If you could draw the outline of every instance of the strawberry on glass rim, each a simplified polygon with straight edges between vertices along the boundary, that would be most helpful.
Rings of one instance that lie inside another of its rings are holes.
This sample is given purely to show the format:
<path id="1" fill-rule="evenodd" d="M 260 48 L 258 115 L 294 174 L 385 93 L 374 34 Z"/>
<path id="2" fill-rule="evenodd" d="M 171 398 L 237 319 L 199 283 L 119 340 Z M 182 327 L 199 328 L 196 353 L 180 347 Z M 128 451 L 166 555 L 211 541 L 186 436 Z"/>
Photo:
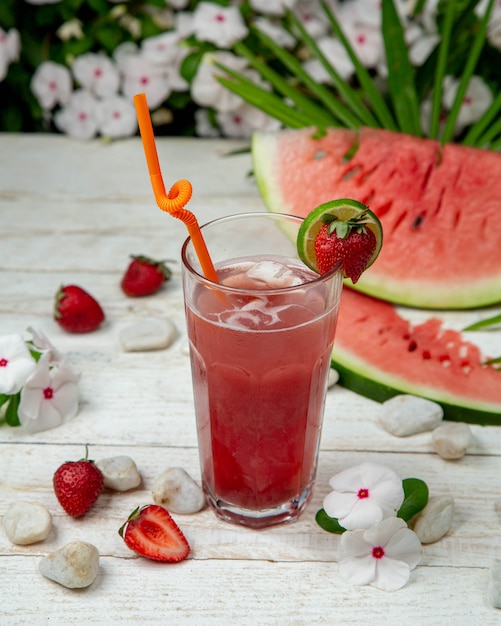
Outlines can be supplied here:
<path id="1" fill-rule="evenodd" d="M 376 259 L 382 246 L 383 234 L 381 224 L 377 217 L 368 207 L 357 200 L 343 198 L 325 203 L 317 207 L 306 216 L 298 231 L 297 246 L 299 256 L 306 265 L 319 274 L 324 274 L 339 266 L 345 278 L 350 278 L 353 283 L 357 282 L 362 274 Z"/>

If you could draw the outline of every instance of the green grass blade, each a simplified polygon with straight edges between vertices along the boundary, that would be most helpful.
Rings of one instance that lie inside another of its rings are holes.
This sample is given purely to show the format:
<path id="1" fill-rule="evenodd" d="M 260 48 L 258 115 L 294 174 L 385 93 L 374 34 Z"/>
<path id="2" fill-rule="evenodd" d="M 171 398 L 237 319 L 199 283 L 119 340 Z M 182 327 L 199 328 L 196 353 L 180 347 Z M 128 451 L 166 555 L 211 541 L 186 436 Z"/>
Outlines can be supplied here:
<path id="1" fill-rule="evenodd" d="M 307 31 L 300 20 L 292 11 L 288 11 L 287 14 L 289 18 L 298 31 L 301 38 L 306 47 L 313 53 L 323 66 L 343 100 L 352 111 L 360 120 L 363 125 L 373 127 L 379 127 L 378 123 L 360 96 L 339 74 L 324 55 L 314 39 Z"/>
<path id="2" fill-rule="evenodd" d="M 324 0 L 321 0 L 322 7 L 328 19 L 332 29 L 335 34 L 340 40 L 354 65 L 356 74 L 362 89 L 368 101 L 372 106 L 374 114 L 379 121 L 382 127 L 391 130 L 397 130 L 397 126 L 390 110 L 380 92 L 366 68 L 360 61 L 357 56 L 340 26 L 334 15 Z"/>
<path id="3" fill-rule="evenodd" d="M 337 126 L 341 122 L 345 127 L 358 128 L 361 124 L 359 119 L 330 93 L 324 86 L 317 83 L 302 67 L 298 60 L 286 50 L 274 42 L 272 38 L 258 29 L 255 29 L 255 33 L 292 74 L 295 78 L 306 86 L 322 103 L 327 110 L 335 117 Z M 266 71 L 271 70 L 268 65 L 260 64 L 261 68 L 260 70 L 249 57 L 249 61 L 261 72 L 263 68 Z M 235 45 L 235 51 L 240 53 L 241 44 Z M 296 91 L 296 93 L 300 93 L 289 85 L 289 90 Z M 293 98 L 293 94 L 288 92 L 287 96 Z M 277 84 L 277 89 L 284 93 Z M 279 79 L 288 85 L 280 76 Z"/>
<path id="4" fill-rule="evenodd" d="M 443 31 L 441 37 L 438 53 L 438 60 L 435 74 L 432 101 L 432 105 L 430 129 L 430 138 L 437 139 L 439 134 L 440 121 L 442 102 L 442 87 L 444 78 L 446 73 L 447 61 L 449 50 L 456 3 L 450 0 L 447 5 Z"/>
<path id="5" fill-rule="evenodd" d="M 382 0 L 382 28 L 388 71 L 388 79 L 389 89 L 399 127 L 401 131 L 412 135 L 421 136 L 420 111 L 414 79 L 414 71 L 409 59 L 407 45 L 405 41 L 403 28 L 394 4 L 393 0 Z"/>
<path id="6" fill-rule="evenodd" d="M 485 112 L 480 119 L 475 122 L 470 128 L 466 136 L 462 142 L 464 145 L 478 147 L 485 145 L 485 141 L 482 135 L 488 130 L 489 126 L 496 118 L 501 110 L 501 91 L 494 99 L 490 106 Z"/>
<path id="7" fill-rule="evenodd" d="M 484 329 L 490 326 L 494 326 L 500 324 L 501 324 L 501 314 L 479 321 L 464 328 L 463 331 L 472 331 Z"/>
<path id="8" fill-rule="evenodd" d="M 473 42 L 470 54 L 467 59 L 465 68 L 460 81 L 454 102 L 446 122 L 442 139 L 443 144 L 452 140 L 455 126 L 463 100 L 465 96 L 470 79 L 475 69 L 481 52 L 486 40 L 487 25 L 492 11 L 495 0 L 489 0 L 486 11 L 481 21 L 476 35 Z"/>
<path id="9" fill-rule="evenodd" d="M 217 80 L 229 90 L 239 96 L 245 101 L 267 114 L 276 119 L 286 126 L 292 128 L 300 128 L 316 125 L 323 129 L 326 125 L 322 123 L 317 123 L 310 116 L 298 111 L 285 103 L 280 97 L 263 89 L 248 79 L 240 75 L 224 65 L 215 64 L 233 78 L 218 76 Z"/>
<path id="10" fill-rule="evenodd" d="M 312 124 L 321 122 L 325 125 L 337 125 L 337 120 L 329 112 L 315 104 L 312 99 L 302 93 L 281 76 L 267 64 L 259 60 L 244 44 L 239 43 L 234 46 L 235 52 L 248 59 L 252 66 L 260 73 L 262 77 L 269 81 L 274 88 L 287 98 L 293 101 L 300 110 L 312 117 Z M 256 30 L 256 33 L 261 37 L 262 33 Z M 265 41 L 266 45 L 269 42 Z"/>
<path id="11" fill-rule="evenodd" d="M 479 138 L 478 143 L 479 146 L 485 146 L 491 144 L 491 142 L 495 141 L 497 137 L 501 131 L 501 119 L 499 119 Z"/>

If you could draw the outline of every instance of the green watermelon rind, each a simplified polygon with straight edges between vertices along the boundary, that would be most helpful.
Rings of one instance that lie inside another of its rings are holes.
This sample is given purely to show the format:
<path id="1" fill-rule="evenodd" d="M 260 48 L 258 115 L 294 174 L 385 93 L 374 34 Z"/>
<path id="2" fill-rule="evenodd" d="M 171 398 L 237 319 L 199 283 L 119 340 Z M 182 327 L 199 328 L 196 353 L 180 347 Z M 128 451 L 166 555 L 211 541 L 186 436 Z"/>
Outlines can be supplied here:
<path id="1" fill-rule="evenodd" d="M 381 403 L 399 394 L 409 394 L 423 397 L 436 402 L 442 406 L 445 420 L 464 422 L 475 424 L 501 426 L 501 406 L 465 399 L 462 404 L 458 404 L 460 398 L 428 386 L 416 385 L 402 378 L 390 375 L 367 364 L 363 361 L 338 347 L 333 350 L 331 365 L 339 374 L 339 384 L 344 387 L 361 395 Z"/>
<path id="2" fill-rule="evenodd" d="M 453 285 L 449 282 L 444 285 L 436 281 L 426 282 L 425 278 L 415 281 L 394 281 L 389 275 L 378 273 L 377 260 L 375 265 L 367 270 L 354 286 L 348 278 L 345 282 L 352 288 L 362 293 L 397 304 L 414 307 L 439 310 L 465 310 L 497 304 L 501 300 L 497 294 L 501 293 L 501 276 L 496 276 L 484 279 L 477 278 L 466 286 L 463 282 Z M 279 145 L 276 133 L 257 132 L 253 134 L 251 149 L 255 179 L 264 202 L 270 212 L 276 212 L 296 214 L 296 210 L 285 201 L 280 187 L 269 172 L 273 172 L 276 152 Z"/>

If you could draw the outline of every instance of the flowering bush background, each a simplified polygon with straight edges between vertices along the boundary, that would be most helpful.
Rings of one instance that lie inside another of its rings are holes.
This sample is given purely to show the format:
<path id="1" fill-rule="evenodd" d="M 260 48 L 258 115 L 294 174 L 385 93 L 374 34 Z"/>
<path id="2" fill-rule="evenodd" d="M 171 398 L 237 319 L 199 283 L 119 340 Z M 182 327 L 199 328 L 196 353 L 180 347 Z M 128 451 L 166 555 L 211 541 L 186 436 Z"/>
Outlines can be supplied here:
<path id="1" fill-rule="evenodd" d="M 114 138 L 133 135 L 138 131 L 132 100 L 134 93 L 146 92 L 157 134 L 247 137 L 255 130 L 276 129 L 281 124 L 219 84 L 214 60 L 272 90 L 238 50 L 241 42 L 268 66 L 278 66 L 274 55 L 251 30 L 257 26 L 283 48 L 289 50 L 316 82 L 330 87 L 330 78 L 320 63 L 302 43 L 286 11 L 290 8 L 339 74 L 348 81 L 353 80 L 354 67 L 321 8 L 318 0 L 80 0 L 1 0 L 0 13 L 0 131 L 56 131 L 82 139 L 100 136 Z M 381 8 L 379 0 L 328 0 L 327 4 L 342 25 L 361 62 L 370 70 L 384 94 L 387 71 L 381 32 Z M 496 2 L 489 20 L 487 40 L 463 101 L 456 129 L 458 135 L 489 108 L 501 85 L 501 4 Z M 433 0 L 411 2 L 396 0 L 414 68 L 424 67 L 438 41 L 443 22 L 443 3 Z M 461 37 L 456 38 L 442 97 L 443 114 L 451 107 L 478 22 L 470 17 L 462 26 Z M 474 15 L 480 16 L 489 2 L 458 0 L 459 6 L 476 5 Z M 421 110 L 425 126 L 428 103 L 424 97 Z"/>

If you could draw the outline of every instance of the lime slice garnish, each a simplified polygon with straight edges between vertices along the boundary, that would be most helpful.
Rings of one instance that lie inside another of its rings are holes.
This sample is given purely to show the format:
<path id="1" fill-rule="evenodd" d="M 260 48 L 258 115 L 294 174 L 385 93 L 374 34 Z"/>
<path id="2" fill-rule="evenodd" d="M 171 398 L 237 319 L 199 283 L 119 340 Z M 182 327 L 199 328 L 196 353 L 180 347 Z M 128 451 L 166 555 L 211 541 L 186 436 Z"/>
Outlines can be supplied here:
<path id="1" fill-rule="evenodd" d="M 381 249 L 383 238 L 383 233 L 381 223 L 377 216 L 362 203 L 353 199 L 342 198 L 324 203 L 311 211 L 304 220 L 299 229 L 297 239 L 297 248 L 299 256 L 304 263 L 314 271 L 318 272 L 314 243 L 317 235 L 324 224 L 326 215 L 331 215 L 340 220 L 344 221 L 358 217 L 365 211 L 364 225 L 373 232 L 376 240 L 376 247 L 367 265 L 366 269 L 375 261 Z"/>

